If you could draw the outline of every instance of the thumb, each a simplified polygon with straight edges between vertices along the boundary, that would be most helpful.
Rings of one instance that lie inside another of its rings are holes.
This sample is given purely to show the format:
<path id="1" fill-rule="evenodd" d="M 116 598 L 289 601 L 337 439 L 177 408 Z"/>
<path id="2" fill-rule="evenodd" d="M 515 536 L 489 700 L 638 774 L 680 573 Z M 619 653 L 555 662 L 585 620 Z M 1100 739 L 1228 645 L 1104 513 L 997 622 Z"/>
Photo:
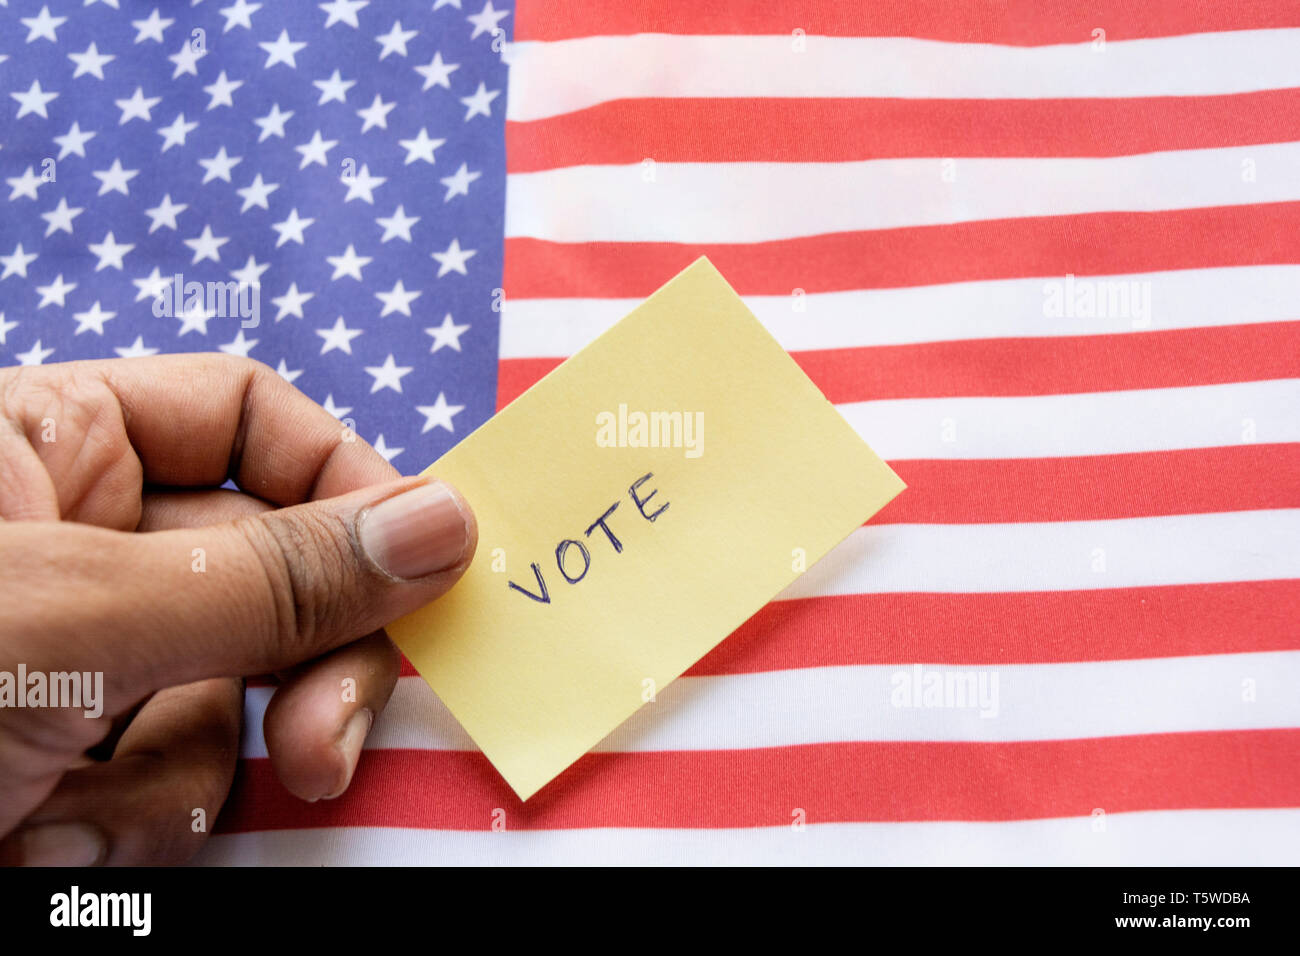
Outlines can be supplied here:
<path id="1" fill-rule="evenodd" d="M 472 512 L 456 491 L 440 481 L 408 478 L 333 498 L 267 512 L 224 525 L 139 534 L 116 532 L 66 522 L 0 525 L 0 544 L 8 566 L 28 568 L 17 581 L 24 606 L 49 608 L 39 621 L 0 610 L 0 626 L 16 624 L 29 660 L 50 659 L 51 668 L 104 671 L 107 707 L 129 703 L 152 690 L 211 677 L 250 675 L 286 668 L 366 635 L 441 596 L 458 580 L 472 558 L 478 536 Z"/>

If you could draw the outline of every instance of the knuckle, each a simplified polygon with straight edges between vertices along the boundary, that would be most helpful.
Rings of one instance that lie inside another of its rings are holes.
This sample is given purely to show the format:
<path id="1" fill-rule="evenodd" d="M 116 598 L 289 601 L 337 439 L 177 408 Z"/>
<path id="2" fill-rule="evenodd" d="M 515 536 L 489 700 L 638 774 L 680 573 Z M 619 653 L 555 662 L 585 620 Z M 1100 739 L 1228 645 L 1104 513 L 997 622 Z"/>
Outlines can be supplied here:
<path id="1" fill-rule="evenodd" d="M 233 759 L 228 769 L 225 759 L 196 759 L 207 755 L 196 754 L 185 760 L 182 766 L 171 766 L 164 755 L 151 755 L 146 762 L 159 782 L 139 792 L 123 809 L 130 807 L 130 812 L 122 815 L 110 829 L 114 831 L 112 862 L 134 864 L 142 863 L 161 864 L 183 863 L 194 855 L 204 844 L 228 795 L 233 771 Z"/>
<path id="2" fill-rule="evenodd" d="M 257 554 L 274 611 L 274 635 L 285 657 L 296 660 L 312 654 L 322 635 L 337 629 L 340 621 L 346 621 L 356 612 L 359 571 L 349 534 L 341 519 L 314 509 L 302 508 L 251 517 L 237 523 Z"/>

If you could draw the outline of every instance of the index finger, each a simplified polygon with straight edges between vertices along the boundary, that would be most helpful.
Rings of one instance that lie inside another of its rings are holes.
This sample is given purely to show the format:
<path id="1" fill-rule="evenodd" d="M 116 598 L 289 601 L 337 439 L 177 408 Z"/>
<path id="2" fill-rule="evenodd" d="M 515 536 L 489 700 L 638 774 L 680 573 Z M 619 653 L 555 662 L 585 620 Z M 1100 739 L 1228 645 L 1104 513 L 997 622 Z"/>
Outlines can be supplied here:
<path id="1" fill-rule="evenodd" d="M 345 425 L 261 362 L 217 353 L 173 355 L 85 362 L 86 370 L 102 377 L 120 404 L 127 435 L 142 464 L 145 482 L 161 485 L 210 488 L 231 479 L 245 492 L 282 506 L 340 494 L 398 477 L 397 470 Z"/>

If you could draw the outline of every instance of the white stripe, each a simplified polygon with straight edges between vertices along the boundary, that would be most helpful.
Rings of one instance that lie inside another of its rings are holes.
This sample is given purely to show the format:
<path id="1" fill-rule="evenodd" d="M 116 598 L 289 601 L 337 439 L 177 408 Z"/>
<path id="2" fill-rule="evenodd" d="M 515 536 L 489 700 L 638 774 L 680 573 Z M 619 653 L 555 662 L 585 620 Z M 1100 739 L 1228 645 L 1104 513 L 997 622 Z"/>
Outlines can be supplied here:
<path id="1" fill-rule="evenodd" d="M 889 159 L 834 163 L 658 163 L 653 181 L 645 182 L 641 165 L 583 166 L 509 175 L 504 234 L 560 242 L 756 243 L 825 234 L 1012 218 L 1122 211 L 1149 211 L 1300 200 L 1300 142 L 1269 145 L 1174 151 L 1105 158 L 971 158 L 955 160 L 955 181 L 942 180 L 944 159 Z M 1254 163 L 1256 179 L 1243 182 L 1243 165 Z"/>
<path id="2" fill-rule="evenodd" d="M 967 397 L 881 400 L 837 405 L 849 424 L 886 460 L 939 459 L 1026 458 L 1110 454 L 1238 445 L 1244 442 L 1300 442 L 1300 379 L 1277 380 L 1185 387 L 1017 397 Z"/>
<path id="3" fill-rule="evenodd" d="M 1300 727 L 1300 653 L 1295 651 L 1055 664 L 1009 665 L 976 668 L 926 664 L 808 668 L 736 675 L 679 678 L 593 749 L 600 752 L 686 751 L 759 748 L 828 743 L 880 741 L 1013 741 L 1054 740 L 1164 733 Z M 420 677 L 401 677 L 386 711 L 375 721 L 366 749 L 476 750 L 475 746 Z M 260 726 L 270 688 L 252 688 L 247 695 L 244 758 L 267 756 Z M 1251 680 L 1253 698 L 1243 701 L 1243 685 Z M 974 696 L 961 696 L 965 690 L 979 687 Z"/>
<path id="4" fill-rule="evenodd" d="M 1122 317 L 1047 317 L 1048 283 L 1065 293 L 1065 276 L 955 283 L 929 286 L 776 296 L 744 296 L 745 303 L 787 351 L 798 351 L 1005 337 L 1043 337 L 1191 328 L 1292 320 L 1300 318 L 1300 265 L 1271 265 L 1170 271 L 1097 277 L 1077 277 L 1072 287 L 1076 302 L 1088 287 L 1092 293 L 1117 289 L 1139 290 L 1129 303 L 1144 301 L 1143 287 L 1150 287 L 1150 315 L 1139 316 L 1132 307 Z M 569 357 L 640 305 L 639 299 L 506 299 L 501 312 L 500 358 Z"/>
<path id="5" fill-rule="evenodd" d="M 1089 43 L 1023 47 L 896 38 L 806 37 L 806 51 L 797 53 L 788 36 L 700 36 L 649 34 L 511 43 L 508 51 L 511 73 L 507 118 L 516 121 L 540 119 L 623 98 L 658 97 L 776 97 L 1049 98 L 1211 95 L 1300 86 L 1300 28 L 1223 32 L 1109 42 L 1099 51 Z"/>
<path id="6" fill-rule="evenodd" d="M 512 865 L 1020 865 L 1205 866 L 1250 865 L 1292 866 L 1300 856 L 1300 810 L 1288 809 L 1154 811 L 1106 814 L 1103 830 L 1092 816 L 1006 822 L 816 823 L 815 810 L 809 810 L 809 823 L 798 831 L 789 826 L 725 829 L 608 829 L 513 831 L 481 831 L 447 831 L 368 827 L 274 831 L 213 836 L 196 860 L 196 864 L 303 866 L 338 865 L 408 866 L 413 865 L 489 866 Z"/>
<path id="7" fill-rule="evenodd" d="M 1070 522 L 956 525 L 888 524 L 862 526 L 778 596 L 783 599 L 845 594 L 915 592 L 957 593 L 1077 590 L 1300 578 L 1300 509 L 1270 510 Z"/>

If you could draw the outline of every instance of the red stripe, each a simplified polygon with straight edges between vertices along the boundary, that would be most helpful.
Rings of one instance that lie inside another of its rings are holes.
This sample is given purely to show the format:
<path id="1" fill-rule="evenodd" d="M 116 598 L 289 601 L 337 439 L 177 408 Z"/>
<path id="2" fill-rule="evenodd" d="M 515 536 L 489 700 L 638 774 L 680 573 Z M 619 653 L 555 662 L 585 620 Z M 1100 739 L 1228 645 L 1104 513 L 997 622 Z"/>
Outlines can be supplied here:
<path id="1" fill-rule="evenodd" d="M 564 358 L 527 358 L 525 359 L 503 359 L 498 363 L 497 398 L 496 406 L 499 411 L 564 361 Z"/>
<path id="2" fill-rule="evenodd" d="M 505 239 L 505 293 L 513 298 L 644 298 L 701 255 L 707 255 L 740 295 L 790 295 L 795 288 L 813 292 L 909 286 L 1008 278 L 1103 275 L 1182 269 L 1300 263 L 1300 201 L 1151 212 L 1119 212 L 1019 218 L 829 234 L 761 243 L 701 244 L 653 243 L 561 243 L 522 237 Z"/>
<path id="3" fill-rule="evenodd" d="M 589 754 L 526 804 L 519 801 L 480 753 L 385 750 L 366 752 L 344 797 L 309 805 L 287 794 L 265 759 L 242 761 L 232 795 L 218 822 L 218 832 L 352 826 L 488 830 L 502 808 L 508 830 L 606 827 L 707 828 L 790 825 L 794 809 L 804 809 L 808 823 L 864 821 L 1012 820 L 1089 815 L 1097 806 L 1109 813 L 1165 809 L 1267 808 L 1300 806 L 1300 730 L 1269 730 L 1148 735 L 1059 741 L 1001 743 L 895 742 L 843 743 L 746 750 Z"/>
<path id="4" fill-rule="evenodd" d="M 833 596 L 772 602 L 688 671 L 693 677 L 815 667 L 914 663 L 918 661 L 966 666 L 1078 662 L 1292 650 L 1300 650 L 1300 630 L 1296 629 L 1294 609 L 1300 597 L 1300 580 L 1281 580 L 1076 591 L 967 594 L 918 593 Z"/>
<path id="5" fill-rule="evenodd" d="M 1293 609 L 1300 596 L 1300 580 L 1278 580 L 1076 591 L 950 594 L 934 593 L 843 595 L 772 602 L 687 671 L 686 676 L 712 676 L 815 667 L 929 663 L 968 666 L 1078 662 L 1300 650 L 1300 636 Z M 419 676 L 411 664 L 403 658 L 402 677 Z"/>
<path id="6" fill-rule="evenodd" d="M 1287 378 L 1300 374 L 1300 320 L 1119 334 L 979 339 L 796 352 L 791 356 L 832 403 L 847 403 L 873 400 L 973 396 L 1026 396 L 1205 385 Z M 498 371 L 498 408 L 502 408 L 560 363 L 559 359 L 502 359 Z M 1044 324 L 1086 327 L 1089 320 L 1044 319 Z"/>
<path id="7" fill-rule="evenodd" d="M 1278 580 L 1075 591 L 951 594 L 936 593 L 844 595 L 772 602 L 687 671 L 686 676 L 713 676 L 815 667 L 929 663 L 968 666 L 1078 662 L 1300 650 L 1300 635 L 1292 608 L 1300 597 L 1300 580 Z M 411 664 L 403 658 L 402 677 L 419 676 Z"/>
<path id="8" fill-rule="evenodd" d="M 1225 4 L 1209 0 L 1094 0 L 1084 6 L 1070 0 L 968 0 L 957 5 L 943 0 L 880 0 L 870 3 L 826 3 L 821 0 L 748 0 L 730 3 L 705 0 L 522 0 L 515 9 L 514 40 L 556 40 L 588 36 L 651 33 L 710 35 L 790 35 L 796 27 L 811 36 L 905 36 L 957 42 L 982 42 L 1025 46 L 1092 41 L 1094 29 L 1104 29 L 1106 41 L 1206 32 L 1300 26 L 1300 8 L 1285 0 L 1255 0 Z"/>
<path id="9" fill-rule="evenodd" d="M 1240 445 L 1153 452 L 1047 458 L 894 461 L 890 463 L 909 488 L 870 520 L 873 524 L 904 523 L 968 524 L 1097 520 L 1300 507 L 1300 443 Z"/>
<path id="10" fill-rule="evenodd" d="M 1284 89 L 1231 95 L 1094 99 L 1025 99 L 701 98 L 620 100 L 541 120 L 506 123 L 508 172 L 515 173 L 584 164 L 632 164 L 652 156 L 656 162 L 835 162 L 890 158 L 941 157 L 1106 157 L 1161 151 L 1289 142 L 1300 139 L 1300 89 Z"/>
<path id="11" fill-rule="evenodd" d="M 1021 396 L 1204 385 L 1286 378 L 1300 374 L 1300 322 L 1279 322 L 1108 335 L 983 339 L 813 351 L 793 354 L 796 361 L 832 402 L 843 403 L 883 399 L 974 396 Z M 1066 320 L 1076 328 L 1087 325 L 1088 320 Z"/>

